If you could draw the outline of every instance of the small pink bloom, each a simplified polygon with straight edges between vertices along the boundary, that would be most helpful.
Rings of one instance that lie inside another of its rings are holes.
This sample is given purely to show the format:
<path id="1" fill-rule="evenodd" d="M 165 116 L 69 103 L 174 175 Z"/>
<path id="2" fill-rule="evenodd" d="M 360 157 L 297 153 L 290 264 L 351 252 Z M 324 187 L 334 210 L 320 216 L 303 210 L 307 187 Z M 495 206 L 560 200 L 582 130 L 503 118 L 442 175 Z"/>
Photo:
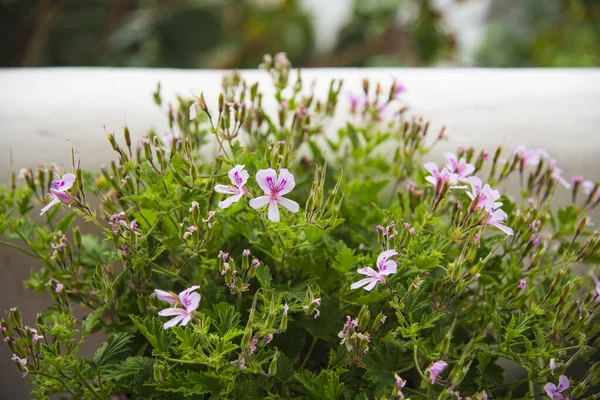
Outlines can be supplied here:
<path id="1" fill-rule="evenodd" d="M 27 359 L 25 358 L 21 358 L 14 354 L 13 355 L 11 359 L 14 362 L 18 364 L 22 367 L 26 367 L 27 361 Z"/>
<path id="2" fill-rule="evenodd" d="M 299 206 L 296 202 L 282 196 L 290 192 L 295 186 L 294 176 L 286 169 L 282 169 L 278 176 L 275 170 L 269 168 L 266 170 L 259 170 L 256 175 L 256 179 L 259 186 L 264 191 L 265 195 L 254 198 L 249 203 L 252 208 L 259 209 L 268 205 L 268 218 L 273 222 L 279 222 L 280 216 L 278 205 L 280 204 L 294 214 L 299 211 Z"/>
<path id="3" fill-rule="evenodd" d="M 366 100 L 366 98 L 363 92 L 361 92 L 361 93 L 357 95 L 350 93 L 347 94 L 347 98 L 349 102 L 350 106 L 350 112 L 353 113 L 357 112 L 358 109 L 363 107 L 364 104 Z"/>
<path id="4" fill-rule="evenodd" d="M 401 390 L 406 384 L 406 381 L 401 378 L 398 374 L 394 374 L 395 382 L 396 380 L 395 385 L 397 390 L 396 392 L 396 396 L 403 399 L 405 397 Z"/>
<path id="5" fill-rule="evenodd" d="M 233 203 L 238 201 L 247 194 L 247 190 L 245 186 L 249 177 L 248 172 L 244 170 L 245 165 L 237 165 L 229 171 L 228 175 L 233 185 L 215 185 L 214 190 L 218 193 L 233 195 L 218 203 L 218 207 L 222 209 L 229 207 Z"/>
<path id="6" fill-rule="evenodd" d="M 595 183 L 589 180 L 585 180 L 581 185 L 582 185 L 582 192 L 586 195 L 591 196 L 592 192 L 595 187 Z M 593 194 L 593 199 L 600 197 L 600 188 Z"/>
<path id="7" fill-rule="evenodd" d="M 469 197 L 474 201 L 477 199 L 477 204 L 474 206 L 477 208 L 482 208 L 488 211 L 492 211 L 502 205 L 502 203 L 497 201 L 500 197 L 500 191 L 492 189 L 490 185 L 488 184 L 483 185 L 483 182 L 478 177 L 472 176 L 465 180 L 471 185 L 471 191 L 466 192 Z"/>
<path id="8" fill-rule="evenodd" d="M 199 229 L 195 226 L 191 226 L 189 227 L 188 227 L 186 232 L 183 234 L 183 238 L 184 240 L 188 238 L 189 236 L 193 234 L 193 232 L 197 231 Z"/>
<path id="9" fill-rule="evenodd" d="M 446 369 L 448 365 L 446 362 L 442 361 L 438 361 L 434 363 L 428 368 L 428 370 L 430 375 L 430 379 L 431 383 L 434 383 L 437 379 L 438 375 Z"/>
<path id="10" fill-rule="evenodd" d="M 178 135 L 168 134 L 161 138 L 161 140 L 167 149 L 171 149 L 171 148 L 173 145 L 173 140 L 177 144 L 180 140 Z"/>
<path id="11" fill-rule="evenodd" d="M 177 298 L 171 293 L 159 290 L 155 290 L 155 293 L 159 299 L 173 305 L 181 305 L 185 308 L 178 308 L 176 307 L 164 309 L 157 314 L 160 316 L 176 316 L 174 318 L 164 324 L 162 328 L 166 329 L 170 328 L 178 324 L 184 327 L 190 321 L 193 315 L 194 311 L 198 308 L 201 298 L 200 294 L 194 292 L 200 287 L 198 286 L 193 286 L 181 292 Z"/>
<path id="12" fill-rule="evenodd" d="M 519 282 L 518 287 L 518 289 L 524 290 L 526 287 L 527 281 L 525 279 L 521 279 Z"/>
<path id="13" fill-rule="evenodd" d="M 228 259 L 229 255 L 230 254 L 223 252 L 221 249 L 219 252 L 218 258 L 222 259 L 224 261 Z"/>
<path id="14" fill-rule="evenodd" d="M 66 192 L 72 187 L 75 180 L 75 175 L 71 173 L 65 173 L 60 180 L 52 180 L 52 186 L 48 195 L 51 199 L 50 203 L 43 207 L 40 213 L 41 216 L 52 207 L 57 204 L 61 202 L 68 204 L 73 201 L 72 197 Z"/>
<path id="15" fill-rule="evenodd" d="M 371 291 L 377 284 L 386 282 L 386 276 L 396 273 L 397 269 L 397 263 L 393 260 L 388 259 L 398 254 L 395 250 L 388 250 L 381 253 L 380 254 L 377 259 L 377 265 L 378 271 L 375 271 L 373 268 L 369 267 L 358 269 L 358 273 L 364 275 L 369 276 L 351 285 L 352 290 L 363 287 L 366 291 Z"/>
<path id="16" fill-rule="evenodd" d="M 385 316 L 384 314 L 380 319 L 380 323 L 383 324 L 386 322 L 387 318 L 386 314 Z"/>
<path id="17" fill-rule="evenodd" d="M 260 265 L 260 261 L 257 259 L 253 259 L 252 261 L 252 265 L 255 269 L 256 268 Z"/>
<path id="18" fill-rule="evenodd" d="M 545 152 L 538 150 L 527 150 L 524 145 L 517 145 L 514 149 L 513 153 L 520 156 L 522 162 L 526 167 L 530 166 L 534 166 L 538 164 L 541 160 L 542 156 Z"/>
<path id="19" fill-rule="evenodd" d="M 425 179 L 436 187 L 436 191 L 447 182 L 451 185 L 455 185 L 458 180 L 458 175 L 455 173 L 451 173 L 445 166 L 440 172 L 438 165 L 433 162 L 428 162 L 424 164 L 425 169 L 432 174 Z"/>
<path id="20" fill-rule="evenodd" d="M 401 83 L 395 79 L 394 80 L 394 84 L 395 86 L 392 98 L 394 99 L 398 98 L 398 96 L 406 91 L 406 87 Z"/>
<path id="21" fill-rule="evenodd" d="M 264 336 L 265 343 L 268 344 L 272 341 L 273 337 L 273 335 L 269 334 L 268 334 Z"/>
<path id="22" fill-rule="evenodd" d="M 469 163 L 467 163 L 465 157 L 458 159 L 456 155 L 446 151 L 445 156 L 449 162 L 446 165 L 446 167 L 451 173 L 455 173 L 460 181 L 468 177 L 475 171 L 475 166 Z"/>
<path id="23" fill-rule="evenodd" d="M 553 357 L 550 361 L 549 366 L 551 370 L 552 374 L 553 376 L 556 368 L 556 362 L 554 358 Z"/>
<path id="24" fill-rule="evenodd" d="M 563 391 L 569 388 L 569 379 L 564 375 L 559 376 L 559 385 L 557 386 L 553 383 L 547 383 L 544 387 L 547 394 L 551 399 L 556 400 L 561 400 L 566 399 L 566 396 L 562 394 Z"/>
<path id="25" fill-rule="evenodd" d="M 11 339 L 10 337 L 6 337 L 5 339 L 4 337 L 4 342 L 7 343 L 9 343 Z"/>
<path id="26" fill-rule="evenodd" d="M 243 251 L 242 255 L 246 257 L 250 255 L 250 250 L 247 249 L 243 250 Z"/>
<path id="27" fill-rule="evenodd" d="M 507 220 L 508 216 L 503 210 L 499 209 L 489 213 L 487 224 L 494 226 L 499 229 L 503 232 L 508 235 L 513 235 L 514 233 L 513 229 L 503 224 L 502 222 Z"/>

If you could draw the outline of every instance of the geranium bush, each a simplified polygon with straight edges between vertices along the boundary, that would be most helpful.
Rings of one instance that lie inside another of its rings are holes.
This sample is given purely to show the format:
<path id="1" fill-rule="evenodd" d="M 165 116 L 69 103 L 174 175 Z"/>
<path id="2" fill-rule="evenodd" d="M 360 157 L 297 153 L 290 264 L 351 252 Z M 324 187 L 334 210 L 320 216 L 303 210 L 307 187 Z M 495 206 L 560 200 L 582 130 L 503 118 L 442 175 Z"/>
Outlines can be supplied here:
<path id="1" fill-rule="evenodd" d="M 50 291 L 56 303 L 31 320 L 16 308 L 7 311 L 0 328 L 16 367 L 31 382 L 36 399 L 58 394 L 75 399 L 136 398 L 140 399 L 223 398 L 391 399 L 598 398 L 600 282 L 592 271 L 600 261 L 600 239 L 590 217 L 600 200 L 598 185 L 577 176 L 569 184 L 550 155 L 539 149 L 479 150 L 464 148 L 447 155 L 447 166 L 436 165 L 426 154 L 446 136 L 445 129 L 434 133 L 425 119 L 410 117 L 398 82 L 385 86 L 364 80 L 362 91 L 349 94 L 338 80 L 332 81 L 326 97 L 318 98 L 281 53 L 262 65 L 274 83 L 268 91 L 232 72 L 223 78 L 223 93 L 208 106 L 203 95 L 165 106 L 158 88 L 153 98 L 169 117 L 170 135 L 151 134 L 134 144 L 126 127 L 122 138 L 107 134 L 117 158 L 95 175 L 81 170 L 86 161 L 74 158 L 69 172 L 53 166 L 22 171 L 23 185 L 16 176 L 0 194 L 2 242 L 40 260 L 40 265 L 25 284 L 34 291 Z M 106 341 L 90 357 L 80 354 L 81 344 L 93 333 L 106 334 Z M 339 108 L 350 118 L 335 134 L 323 135 Z M 573 203 L 557 210 L 551 206 L 554 193 L 571 189 Z M 504 193 L 500 188 L 507 180 L 520 182 L 521 193 Z M 263 93 L 273 93 L 277 110 L 263 106 Z M 91 224 L 98 234 L 81 234 L 80 224 Z M 88 310 L 84 319 L 75 318 L 75 308 Z M 577 265 L 584 265 L 583 273 L 572 273 Z M 43 213 L 43 222 L 29 214 Z"/>

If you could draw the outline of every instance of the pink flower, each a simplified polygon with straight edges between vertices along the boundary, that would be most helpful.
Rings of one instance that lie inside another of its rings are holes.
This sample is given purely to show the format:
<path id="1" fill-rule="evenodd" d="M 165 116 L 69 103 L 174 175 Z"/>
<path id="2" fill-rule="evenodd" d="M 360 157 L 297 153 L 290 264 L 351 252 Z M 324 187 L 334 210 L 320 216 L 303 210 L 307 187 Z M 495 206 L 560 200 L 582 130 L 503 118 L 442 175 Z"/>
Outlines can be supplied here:
<path id="1" fill-rule="evenodd" d="M 242 255 L 246 257 L 250 255 L 250 250 L 247 249 L 243 250 L 243 251 Z"/>
<path id="2" fill-rule="evenodd" d="M 366 98 L 363 92 L 361 92 L 361 93 L 357 95 L 350 93 L 346 95 L 350 104 L 350 111 L 351 113 L 355 113 L 358 109 L 358 108 L 362 108 L 366 100 Z"/>
<path id="3" fill-rule="evenodd" d="M 394 374 L 395 382 L 396 380 L 395 385 L 397 390 L 396 392 L 396 396 L 400 398 L 405 398 L 405 397 L 401 390 L 406 384 L 406 380 L 403 380 L 398 374 Z"/>
<path id="4" fill-rule="evenodd" d="M 27 359 L 25 358 L 21 358 L 14 354 L 13 355 L 11 359 L 14 362 L 18 364 L 22 367 L 26 367 L 27 361 Z"/>
<path id="5" fill-rule="evenodd" d="M 161 140 L 167 149 L 172 149 L 170 148 L 174 145 L 173 144 L 174 139 L 177 144 L 180 140 L 178 135 L 168 134 L 161 138 Z"/>
<path id="6" fill-rule="evenodd" d="M 431 383 L 434 383 L 437 379 L 438 375 L 446 369 L 448 365 L 446 362 L 442 361 L 438 361 L 434 363 L 433 363 L 428 369 L 430 376 Z"/>
<path id="7" fill-rule="evenodd" d="M 482 181 L 478 177 L 472 176 L 465 180 L 470 183 L 472 192 L 466 191 L 467 194 L 474 202 L 476 198 L 478 203 L 474 206 L 477 208 L 483 208 L 488 211 L 492 211 L 503 204 L 496 201 L 500 198 L 500 194 L 498 190 L 492 189 L 489 184 L 483 185 Z"/>
<path id="8" fill-rule="evenodd" d="M 246 368 L 245 364 L 245 360 L 243 356 L 238 360 L 236 360 L 229 362 L 234 366 L 241 368 L 239 369 L 244 369 Z"/>
<path id="9" fill-rule="evenodd" d="M 450 172 L 445 166 L 440 172 L 438 165 L 433 162 L 428 162 L 424 164 L 425 169 L 431 173 L 431 176 L 427 176 L 426 180 L 431 183 L 436 187 L 436 194 L 440 190 L 443 185 L 447 182 L 451 185 L 455 185 L 458 180 L 458 175 Z"/>
<path id="10" fill-rule="evenodd" d="M 268 218 L 273 222 L 279 222 L 280 216 L 278 205 L 280 204 L 294 214 L 299 211 L 299 206 L 296 202 L 282 196 L 290 192 L 295 186 L 294 176 L 286 169 L 282 169 L 278 176 L 275 170 L 269 168 L 266 170 L 259 170 L 256 175 L 256 179 L 259 186 L 264 191 L 265 195 L 252 199 L 249 203 L 252 208 L 259 209 L 267 205 L 269 206 L 268 211 Z"/>
<path id="11" fill-rule="evenodd" d="M 582 192 L 587 195 L 591 195 L 593 190 L 595 187 L 595 183 L 589 180 L 584 180 L 581 185 L 582 187 Z M 600 197 L 600 187 L 594 194 L 593 199 Z"/>
<path id="12" fill-rule="evenodd" d="M 559 376 L 559 385 L 557 386 L 553 383 L 547 383 L 544 387 L 547 394 L 551 399 L 556 400 L 561 400 L 566 399 L 566 396 L 562 394 L 563 391 L 569 388 L 569 379 L 564 375 Z"/>
<path id="13" fill-rule="evenodd" d="M 67 190 L 71 189 L 75 180 L 75 175 L 71 173 L 65 173 L 60 180 L 52 180 L 52 188 L 50 188 L 50 193 L 47 194 L 51 199 L 50 203 L 43 207 L 40 213 L 41 216 L 52 207 L 57 204 L 61 202 L 68 204 L 73 201 L 72 197 L 67 193 Z"/>
<path id="14" fill-rule="evenodd" d="M 542 156 L 546 152 L 538 150 L 527 150 L 524 145 L 517 145 L 514 149 L 513 153 L 520 156 L 520 157 L 525 167 L 537 165 L 540 161 Z"/>
<path id="15" fill-rule="evenodd" d="M 445 156 L 448 161 L 446 168 L 452 173 L 457 174 L 459 180 L 463 179 L 471 175 L 475 170 L 475 166 L 471 164 L 466 162 L 466 158 L 462 157 L 458 160 L 456 155 L 446 151 Z"/>
<path id="16" fill-rule="evenodd" d="M 218 207 L 222 209 L 229 207 L 233 203 L 238 201 L 247 194 L 247 190 L 245 187 L 249 176 L 248 172 L 244 170 L 244 165 L 237 165 L 229 171 L 228 175 L 233 185 L 216 185 L 214 188 L 217 193 L 228 194 L 233 195 L 218 203 Z"/>
<path id="17" fill-rule="evenodd" d="M 524 290 L 526 287 L 527 281 L 525 279 L 521 279 L 519 282 L 518 287 L 518 289 Z"/>
<path id="18" fill-rule="evenodd" d="M 550 361 L 549 366 L 551 370 L 552 374 L 553 376 L 556 368 L 556 362 L 554 358 L 553 357 Z"/>
<path id="19" fill-rule="evenodd" d="M 164 309 L 157 314 L 160 316 L 176 316 L 164 324 L 162 328 L 166 329 L 170 328 L 178 324 L 184 327 L 190 321 L 193 315 L 194 311 L 198 308 L 201 297 L 199 293 L 192 293 L 200 287 L 198 286 L 193 286 L 183 291 L 177 297 L 173 293 L 160 290 L 155 290 L 155 293 L 159 300 L 164 301 L 172 305 L 181 305 L 185 308 L 178 308 L 176 307 Z"/>
<path id="20" fill-rule="evenodd" d="M 513 229 L 503 224 L 502 222 L 507 220 L 508 216 L 503 210 L 497 209 L 489 214 L 487 222 L 490 225 L 494 226 L 499 229 L 503 232 L 508 235 L 513 235 L 514 233 Z"/>
<path id="21" fill-rule="evenodd" d="M 401 83 L 398 80 L 394 79 L 393 83 L 394 89 L 394 91 L 392 97 L 393 99 L 397 99 L 399 95 L 405 92 L 406 91 L 406 87 Z"/>
<path id="22" fill-rule="evenodd" d="M 369 267 L 358 269 L 358 273 L 364 275 L 369 276 L 351 285 L 352 290 L 363 287 L 363 285 L 365 290 L 370 291 L 379 283 L 386 283 L 386 276 L 397 272 L 397 263 L 393 260 L 388 259 L 398 254 L 395 250 L 387 250 L 379 254 L 377 261 L 377 265 L 378 271 L 375 271 L 373 268 Z"/>

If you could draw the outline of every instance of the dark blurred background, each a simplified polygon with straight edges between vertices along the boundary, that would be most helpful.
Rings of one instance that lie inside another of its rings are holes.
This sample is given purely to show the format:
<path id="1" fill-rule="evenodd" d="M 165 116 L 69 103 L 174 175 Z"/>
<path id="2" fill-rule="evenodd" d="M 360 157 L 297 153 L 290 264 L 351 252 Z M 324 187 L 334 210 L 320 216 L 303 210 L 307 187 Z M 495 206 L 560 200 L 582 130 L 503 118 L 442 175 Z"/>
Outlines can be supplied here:
<path id="1" fill-rule="evenodd" d="M 33 66 L 90 66 L 212 68 L 255 68 L 264 54 L 286 51 L 295 65 L 307 67 L 386 66 L 580 67 L 600 66 L 600 0 L 0 0 L 0 67 Z"/>

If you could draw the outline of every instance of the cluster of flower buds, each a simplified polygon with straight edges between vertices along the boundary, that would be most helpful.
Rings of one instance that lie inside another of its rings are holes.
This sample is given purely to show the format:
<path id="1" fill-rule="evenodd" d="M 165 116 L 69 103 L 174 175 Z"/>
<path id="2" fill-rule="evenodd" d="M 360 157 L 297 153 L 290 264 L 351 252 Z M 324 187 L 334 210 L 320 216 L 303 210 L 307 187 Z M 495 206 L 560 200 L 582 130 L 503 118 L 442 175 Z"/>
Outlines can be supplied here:
<path id="1" fill-rule="evenodd" d="M 46 340 L 44 334 L 40 335 L 38 330 L 42 330 L 41 320 L 41 316 L 38 315 L 38 325 L 37 329 L 22 325 L 22 317 L 18 308 L 11 308 L 7 313 L 5 318 L 0 321 L 0 334 L 12 353 L 12 360 L 15 364 L 19 372 L 25 375 L 29 372 L 36 370 L 39 366 L 39 360 L 42 355 L 42 345 Z"/>
<path id="2" fill-rule="evenodd" d="M 250 262 L 250 250 L 245 249 L 242 253 L 242 261 L 241 269 L 236 267 L 234 259 L 227 253 L 220 251 L 218 256 L 219 264 L 219 269 L 224 279 L 226 285 L 232 294 L 239 294 L 249 290 L 249 281 L 256 276 L 256 270 L 260 265 L 260 261 L 254 257 Z"/>
<path id="3" fill-rule="evenodd" d="M 269 165 L 271 169 L 278 170 L 288 167 L 294 155 L 293 153 L 294 149 L 294 143 L 286 141 L 279 141 L 276 143 L 270 143 L 267 147 L 265 153 L 265 160 Z"/>
<path id="4" fill-rule="evenodd" d="M 350 93 L 347 95 L 350 106 L 350 113 L 353 115 L 360 115 L 366 121 L 374 122 L 383 120 L 389 115 L 391 106 L 394 101 L 398 101 L 401 94 L 405 92 L 405 87 L 401 83 L 394 79 L 390 87 L 389 91 L 385 92 L 380 82 L 373 84 L 366 77 L 362 83 L 362 92 L 358 93 Z M 401 116 L 408 108 L 403 107 L 397 112 Z"/>
<path id="5" fill-rule="evenodd" d="M 426 120 L 422 117 L 413 116 L 413 117 L 406 119 L 402 119 L 399 128 L 399 136 L 400 134 L 399 146 L 394 155 L 394 161 L 405 164 L 407 160 L 413 159 L 416 154 L 424 151 L 424 145 L 430 132 L 430 121 Z M 446 131 L 445 127 L 442 127 L 432 147 L 438 142 L 446 138 Z"/>
<path id="6" fill-rule="evenodd" d="M 407 246 L 416 230 L 411 224 L 407 223 L 396 224 L 395 221 L 391 221 L 389 224 L 377 225 L 375 229 L 378 236 L 378 241 L 384 249 L 401 249 Z"/>
<path id="7" fill-rule="evenodd" d="M 376 332 L 385 322 L 387 318 L 383 313 L 379 313 L 371 324 L 371 316 L 368 306 L 363 305 L 357 318 L 353 318 L 347 315 L 343 329 L 337 335 L 341 339 L 340 344 L 344 345 L 349 354 L 349 363 L 362 364 L 362 358 L 368 353 L 372 338 L 372 334 Z"/>
<path id="8" fill-rule="evenodd" d="M 327 166 L 326 161 L 321 169 L 318 165 L 315 170 L 315 174 L 308 199 L 306 205 L 306 219 L 308 223 L 314 224 L 322 229 L 326 229 L 334 225 L 341 207 L 343 199 L 343 193 L 338 196 L 339 190 L 344 175 L 342 170 L 334 187 L 325 200 L 324 195 L 324 189 Z"/>
<path id="9" fill-rule="evenodd" d="M 580 190 L 586 198 L 583 204 L 583 207 L 589 210 L 593 210 L 600 202 L 600 182 L 595 183 L 589 180 L 584 180 L 582 176 L 578 175 L 571 179 L 572 189 L 572 202 L 575 203 Z"/>
<path id="10" fill-rule="evenodd" d="M 317 286 L 309 284 L 306 294 L 303 307 L 302 307 L 306 314 L 310 316 L 312 315 L 316 320 L 320 315 L 320 311 L 318 307 L 322 306 L 321 305 L 320 290 L 321 289 Z"/>
<path id="11" fill-rule="evenodd" d="M 180 224 L 179 236 L 189 250 L 195 253 L 204 248 L 212 236 L 213 230 L 215 223 L 214 217 L 216 212 L 210 210 L 206 218 L 200 216 L 200 205 L 197 201 L 192 201 L 188 214 Z"/>
<path id="12" fill-rule="evenodd" d="M 288 58 L 286 53 L 281 52 L 272 57 L 268 54 L 263 57 L 263 63 L 259 64 L 259 68 L 263 69 L 270 73 L 275 87 L 279 92 L 287 86 L 289 79 L 289 75 L 292 68 L 292 63 Z"/>
<path id="13" fill-rule="evenodd" d="M 398 197 L 401 207 L 407 212 L 414 211 L 417 206 L 422 203 L 425 193 L 424 189 L 419 189 L 414 182 L 409 180 L 406 185 L 406 191 L 398 190 Z"/>

